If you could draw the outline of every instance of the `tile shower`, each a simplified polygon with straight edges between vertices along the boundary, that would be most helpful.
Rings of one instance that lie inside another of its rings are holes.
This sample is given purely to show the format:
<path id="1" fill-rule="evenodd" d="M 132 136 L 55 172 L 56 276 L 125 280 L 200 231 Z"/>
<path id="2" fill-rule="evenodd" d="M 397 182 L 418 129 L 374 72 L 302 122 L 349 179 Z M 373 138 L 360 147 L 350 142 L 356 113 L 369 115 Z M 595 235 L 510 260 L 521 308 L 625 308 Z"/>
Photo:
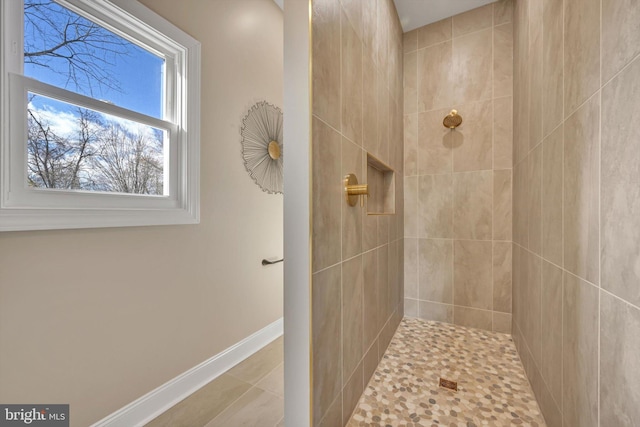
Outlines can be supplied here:
<path id="1" fill-rule="evenodd" d="M 511 331 L 512 181 L 513 27 L 511 2 L 492 4 L 404 33 L 404 113 L 405 235 L 404 294 L 406 315 L 506 333 Z M 463 118 L 462 125 L 455 130 L 444 128 L 442 121 L 453 107 Z"/>
<path id="2" fill-rule="evenodd" d="M 403 34 L 391 0 L 313 0 L 313 340 L 314 426 L 375 425 L 384 418 L 375 409 L 383 401 L 396 423 L 405 397 L 386 393 L 401 381 L 407 367 L 438 358 L 421 360 L 412 349 L 453 351 L 478 342 L 495 343 L 502 351 L 496 359 L 488 343 L 477 362 L 497 369 L 497 360 L 508 359 L 520 401 L 526 401 L 518 420 L 533 425 L 568 426 L 633 426 L 640 418 L 640 301 L 638 264 L 640 257 L 640 129 L 636 124 L 640 113 L 640 7 L 636 0 L 503 0 Z M 365 208 L 347 208 L 338 182 L 348 173 L 365 176 L 367 152 L 395 169 L 395 215 L 368 216 Z M 415 413 L 407 411 L 407 425 L 427 425 L 435 419 L 456 422 L 442 411 L 448 403 L 417 402 Z M 455 107 L 464 119 L 457 131 L 445 130 L 441 120 Z M 456 403 L 455 413 L 472 424 L 483 420 Z M 513 422 L 493 413 L 489 425 Z M 420 367 L 425 382 L 435 374 Z M 441 344 L 442 337 L 453 340 L 449 346 Z"/>

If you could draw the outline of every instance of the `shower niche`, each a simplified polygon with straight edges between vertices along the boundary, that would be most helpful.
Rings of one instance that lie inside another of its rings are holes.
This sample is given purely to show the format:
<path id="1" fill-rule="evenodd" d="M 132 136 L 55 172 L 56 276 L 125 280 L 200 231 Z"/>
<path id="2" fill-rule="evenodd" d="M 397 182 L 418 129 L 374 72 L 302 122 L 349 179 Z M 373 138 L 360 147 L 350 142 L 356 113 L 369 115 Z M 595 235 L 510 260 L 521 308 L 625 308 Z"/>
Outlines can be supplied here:
<path id="1" fill-rule="evenodd" d="M 367 215 L 390 215 L 395 214 L 395 173 L 393 169 L 383 162 L 367 152 L 367 172 L 366 181 L 368 185 L 369 193 L 367 204 Z"/>

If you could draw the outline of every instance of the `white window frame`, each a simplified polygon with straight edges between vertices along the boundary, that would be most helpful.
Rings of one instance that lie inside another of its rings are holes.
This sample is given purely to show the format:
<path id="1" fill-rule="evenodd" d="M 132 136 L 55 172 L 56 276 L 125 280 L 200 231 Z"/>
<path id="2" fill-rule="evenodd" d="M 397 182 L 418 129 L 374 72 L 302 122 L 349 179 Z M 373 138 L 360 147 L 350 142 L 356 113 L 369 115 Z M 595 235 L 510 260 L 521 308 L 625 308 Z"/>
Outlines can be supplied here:
<path id="1" fill-rule="evenodd" d="M 98 23 L 116 34 L 166 59 L 165 105 L 164 120 L 158 119 L 25 77 L 23 71 L 23 0 L 0 0 L 0 98 L 0 231 L 32 230 L 182 224 L 199 224 L 200 91 L 200 43 L 135 0 L 55 0 L 61 5 Z M 164 196 L 32 188 L 27 186 L 27 139 L 26 134 L 27 112 L 27 92 L 32 92 L 108 114 L 128 119 L 165 130 L 169 136 L 170 143 L 165 145 L 165 192 Z"/>

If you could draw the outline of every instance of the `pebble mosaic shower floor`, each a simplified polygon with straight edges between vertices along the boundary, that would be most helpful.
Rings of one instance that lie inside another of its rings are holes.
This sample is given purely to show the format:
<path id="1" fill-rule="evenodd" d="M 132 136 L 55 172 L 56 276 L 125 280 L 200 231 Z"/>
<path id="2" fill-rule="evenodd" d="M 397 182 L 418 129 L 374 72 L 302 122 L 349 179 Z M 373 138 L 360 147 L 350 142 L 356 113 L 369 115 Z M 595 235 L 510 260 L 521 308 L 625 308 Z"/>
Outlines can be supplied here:
<path id="1" fill-rule="evenodd" d="M 404 318 L 384 356 L 366 388 L 347 426 L 387 427 L 447 426 L 451 427 L 510 426 L 514 425 L 542 427 L 545 423 L 525 374 L 511 337 L 507 335 L 442 323 L 411 318 Z M 458 392 L 439 387 L 439 378 L 457 382 Z"/>

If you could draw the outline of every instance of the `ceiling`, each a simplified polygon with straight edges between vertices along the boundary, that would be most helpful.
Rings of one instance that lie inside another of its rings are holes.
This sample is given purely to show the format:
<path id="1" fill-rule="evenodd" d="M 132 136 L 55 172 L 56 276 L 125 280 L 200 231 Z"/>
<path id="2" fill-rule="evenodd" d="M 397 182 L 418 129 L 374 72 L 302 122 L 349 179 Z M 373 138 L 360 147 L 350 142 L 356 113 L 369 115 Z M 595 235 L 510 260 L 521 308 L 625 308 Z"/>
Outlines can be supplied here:
<path id="1" fill-rule="evenodd" d="M 412 30 L 433 22 L 491 3 L 496 0 L 394 0 L 403 30 L 405 32 Z"/>
<path id="2" fill-rule="evenodd" d="M 394 0 L 404 33 L 428 24 L 484 5 L 492 2 L 496 0 Z M 282 10 L 283 7 L 283 0 L 274 0 Z"/>

